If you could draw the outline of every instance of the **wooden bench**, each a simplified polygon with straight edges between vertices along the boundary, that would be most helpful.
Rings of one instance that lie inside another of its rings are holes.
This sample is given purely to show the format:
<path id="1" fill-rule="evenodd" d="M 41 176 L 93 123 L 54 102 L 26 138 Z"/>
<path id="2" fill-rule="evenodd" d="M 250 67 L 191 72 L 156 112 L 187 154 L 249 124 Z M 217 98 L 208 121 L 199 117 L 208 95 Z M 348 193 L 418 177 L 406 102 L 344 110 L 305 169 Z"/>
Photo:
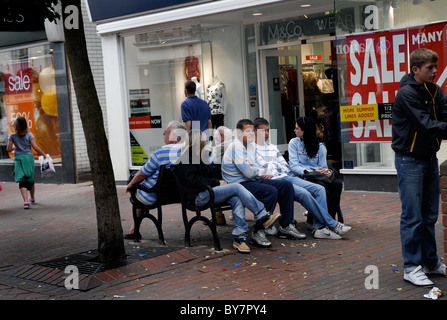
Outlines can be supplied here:
<path id="1" fill-rule="evenodd" d="M 221 212 L 232 209 L 227 202 L 218 205 L 214 204 L 214 193 L 211 187 L 207 185 L 207 189 L 210 193 L 210 201 L 206 204 L 199 207 L 195 205 L 194 201 L 188 201 L 189 197 L 193 198 L 203 190 L 186 188 L 176 176 L 176 166 L 171 164 L 170 168 L 161 165 L 159 175 L 156 183 L 152 188 L 148 189 L 140 185 L 134 186 L 131 190 L 131 195 L 132 211 L 134 223 L 134 241 L 139 243 L 141 239 L 140 228 L 141 224 L 144 218 L 149 218 L 155 225 L 157 229 L 160 244 L 166 244 L 163 233 L 162 226 L 163 215 L 162 214 L 162 207 L 165 205 L 179 203 L 182 208 L 182 216 L 185 228 L 185 235 L 184 240 L 185 246 L 191 246 L 190 235 L 193 224 L 198 221 L 203 221 L 211 230 L 213 237 L 214 245 L 216 250 L 221 250 L 220 241 L 217 233 L 216 222 L 216 212 Z M 135 196 L 137 189 L 156 194 L 157 201 L 153 204 L 149 206 L 142 204 Z M 201 212 L 208 209 L 211 211 L 211 219 L 204 217 Z M 188 211 L 194 211 L 196 215 L 190 219 L 188 217 Z M 154 209 L 157 209 L 157 218 L 149 212 Z M 137 209 L 142 209 L 143 212 L 138 218 L 136 213 Z M 133 178 L 131 174 L 129 181 Z"/>

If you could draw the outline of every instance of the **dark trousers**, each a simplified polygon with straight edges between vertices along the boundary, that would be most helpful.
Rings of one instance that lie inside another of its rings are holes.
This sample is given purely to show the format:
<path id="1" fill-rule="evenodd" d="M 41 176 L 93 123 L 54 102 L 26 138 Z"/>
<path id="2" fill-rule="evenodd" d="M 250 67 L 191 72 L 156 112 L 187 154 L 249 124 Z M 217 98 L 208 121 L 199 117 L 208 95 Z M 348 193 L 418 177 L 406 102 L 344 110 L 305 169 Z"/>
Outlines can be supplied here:
<path id="1" fill-rule="evenodd" d="M 341 211 L 340 204 L 341 196 L 343 185 L 342 181 L 338 179 L 334 179 L 332 183 L 328 185 L 322 182 L 315 182 L 315 183 L 325 187 L 326 191 L 328 211 L 332 218 L 336 219 L 336 215 L 338 215 L 338 221 L 343 222 Z M 313 223 L 312 215 L 309 214 L 307 217 L 307 223 Z"/>
<path id="2" fill-rule="evenodd" d="M 291 182 L 283 180 L 261 179 L 254 181 L 246 181 L 241 183 L 244 187 L 252 193 L 259 201 L 263 203 L 268 212 L 273 212 L 277 203 L 279 204 L 281 215 L 279 222 L 282 226 L 286 226 L 293 222 L 294 216 L 294 189 Z"/>
<path id="3" fill-rule="evenodd" d="M 212 126 L 215 130 L 216 129 L 219 127 L 224 125 L 224 115 L 222 114 L 211 115 L 212 125 Z"/>

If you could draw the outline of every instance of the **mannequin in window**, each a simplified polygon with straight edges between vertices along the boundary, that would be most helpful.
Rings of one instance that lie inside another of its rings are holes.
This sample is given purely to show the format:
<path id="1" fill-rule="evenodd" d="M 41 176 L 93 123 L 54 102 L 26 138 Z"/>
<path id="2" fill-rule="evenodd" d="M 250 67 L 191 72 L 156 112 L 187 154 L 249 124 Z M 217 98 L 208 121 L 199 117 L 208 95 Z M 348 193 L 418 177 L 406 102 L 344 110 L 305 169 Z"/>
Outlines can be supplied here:
<path id="1" fill-rule="evenodd" d="M 201 70 L 198 58 L 194 56 L 194 50 L 192 45 L 189 45 L 188 48 L 189 56 L 186 57 L 184 63 L 184 75 L 186 80 L 191 80 L 193 76 L 197 78 L 197 79 L 201 79 Z"/>
<path id="2" fill-rule="evenodd" d="M 213 128 L 217 128 L 224 125 L 224 120 L 225 110 L 227 109 L 228 101 L 225 85 L 221 82 L 216 75 L 213 79 L 213 83 L 208 86 L 207 91 L 207 98 L 211 113 L 212 119 Z"/>
<path id="3" fill-rule="evenodd" d="M 200 99 L 204 99 L 204 91 L 203 86 L 200 82 L 200 81 L 201 80 L 196 77 L 192 77 L 191 79 L 196 85 L 196 97 L 197 95 Z"/>

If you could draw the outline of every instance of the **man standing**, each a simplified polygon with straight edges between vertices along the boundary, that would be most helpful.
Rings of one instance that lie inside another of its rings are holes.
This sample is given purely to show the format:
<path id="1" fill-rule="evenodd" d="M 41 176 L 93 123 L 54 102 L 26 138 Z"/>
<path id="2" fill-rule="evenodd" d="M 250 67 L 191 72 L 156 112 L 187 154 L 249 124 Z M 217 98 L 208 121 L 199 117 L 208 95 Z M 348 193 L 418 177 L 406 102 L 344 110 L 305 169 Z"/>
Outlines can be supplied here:
<path id="1" fill-rule="evenodd" d="M 192 129 L 198 129 L 201 131 L 206 133 L 209 137 L 212 129 L 211 114 L 207 101 L 201 99 L 195 95 L 196 89 L 196 85 L 193 81 L 189 80 L 185 84 L 185 93 L 186 99 L 181 105 L 181 115 L 186 127 L 188 132 Z"/>
<path id="2" fill-rule="evenodd" d="M 441 140 L 447 138 L 447 123 L 443 122 L 447 120 L 447 98 L 438 86 L 434 82 L 437 70 L 438 55 L 431 50 L 423 48 L 414 51 L 410 57 L 410 74 L 405 75 L 400 82 L 400 88 L 396 96 L 392 113 L 392 147 L 395 152 L 395 165 L 397 172 L 399 193 L 402 204 L 402 209 L 400 229 L 404 267 L 404 280 L 419 286 L 433 285 L 432 281 L 427 278 L 426 274 L 446 274 L 446 266 L 438 257 L 436 251 L 435 226 L 438 216 L 440 189 L 439 169 L 436 154 L 440 147 Z"/>

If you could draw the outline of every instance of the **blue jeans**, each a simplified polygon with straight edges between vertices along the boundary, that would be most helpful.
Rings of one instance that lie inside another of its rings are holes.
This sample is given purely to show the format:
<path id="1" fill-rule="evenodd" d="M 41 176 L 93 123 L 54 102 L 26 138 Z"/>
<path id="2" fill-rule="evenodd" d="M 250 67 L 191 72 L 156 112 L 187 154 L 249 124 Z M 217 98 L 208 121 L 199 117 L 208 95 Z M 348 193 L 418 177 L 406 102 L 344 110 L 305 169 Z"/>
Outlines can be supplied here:
<path id="1" fill-rule="evenodd" d="M 279 205 L 281 216 L 279 219 L 279 224 L 284 227 L 286 227 L 293 222 L 294 216 L 294 191 L 292 183 L 283 180 L 275 179 L 260 179 L 253 181 L 245 181 L 240 183 L 253 194 L 257 199 L 263 203 L 267 211 L 273 213 L 277 203 Z"/>
<path id="2" fill-rule="evenodd" d="M 429 269 L 435 268 L 438 263 L 437 249 L 435 235 L 435 227 L 438 217 L 440 190 L 440 181 L 438 163 L 438 159 L 428 160 L 423 160 L 395 154 L 395 165 L 397 172 L 399 193 L 402 204 L 402 210 L 400 228 L 402 251 L 404 262 L 404 268 L 409 273 L 419 265 L 424 266 Z"/>
<path id="3" fill-rule="evenodd" d="M 322 186 L 305 180 L 293 175 L 289 175 L 281 179 L 289 181 L 293 184 L 295 196 L 295 200 L 305 207 L 313 217 L 313 229 L 315 230 L 326 226 L 333 230 L 337 224 L 337 221 L 332 218 L 328 211 L 325 188 Z"/>
<path id="4" fill-rule="evenodd" d="M 248 230 L 248 225 L 245 220 L 245 207 L 249 209 L 254 215 L 256 219 L 260 219 L 267 213 L 264 205 L 253 196 L 248 190 L 238 183 L 231 183 L 225 185 L 217 186 L 212 188 L 214 193 L 214 203 L 228 202 L 232 208 L 233 220 L 235 227 L 232 234 L 235 236 L 247 236 Z M 195 203 L 199 206 L 205 204 L 209 199 L 209 191 L 203 191 L 196 196 Z"/>

